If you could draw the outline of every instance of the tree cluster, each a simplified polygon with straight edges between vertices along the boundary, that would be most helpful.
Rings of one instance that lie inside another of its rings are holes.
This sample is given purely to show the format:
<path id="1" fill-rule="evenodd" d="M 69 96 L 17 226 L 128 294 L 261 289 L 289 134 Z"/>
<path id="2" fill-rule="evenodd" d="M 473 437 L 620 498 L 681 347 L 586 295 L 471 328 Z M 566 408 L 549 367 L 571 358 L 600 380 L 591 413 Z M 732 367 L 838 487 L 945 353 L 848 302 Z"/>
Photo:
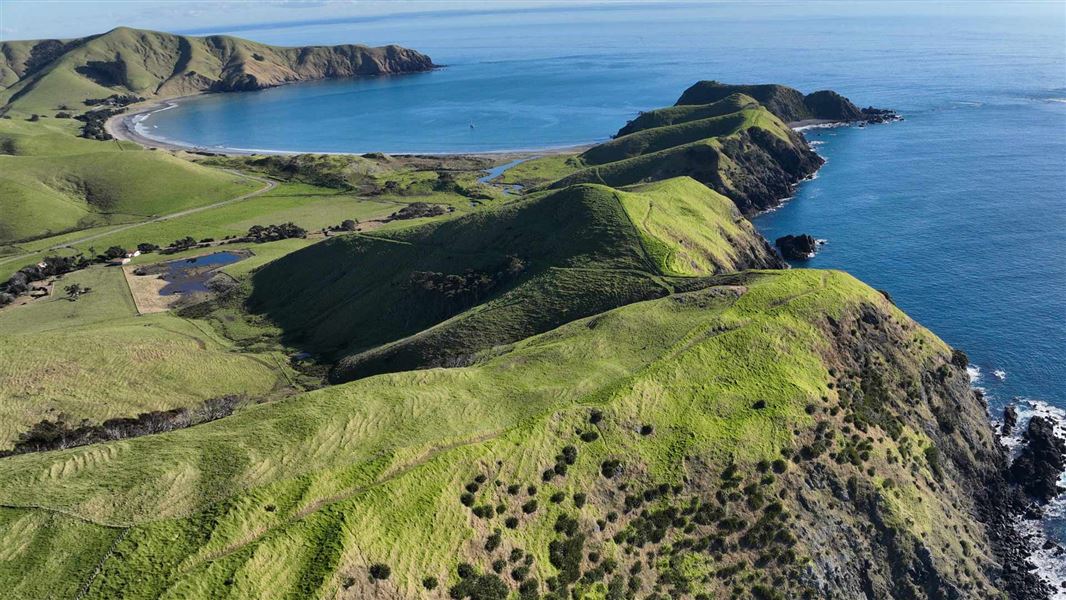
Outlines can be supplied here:
<path id="1" fill-rule="evenodd" d="M 44 419 L 27 431 L 22 433 L 11 450 L 0 451 L 0 457 L 35 452 L 55 450 L 170 431 L 222 418 L 231 414 L 244 401 L 240 396 L 229 395 L 207 400 L 199 406 L 191 409 L 185 408 L 141 413 L 135 417 L 122 417 L 107 420 L 97 425 L 85 420 L 76 425 L 68 424 L 62 414 L 55 420 Z"/>
<path id="2" fill-rule="evenodd" d="M 251 241 L 258 243 L 262 243 L 292 238 L 303 238 L 307 236 L 307 231 L 291 222 L 281 224 L 275 224 L 264 226 L 255 225 L 249 228 L 247 238 Z"/>
<path id="3" fill-rule="evenodd" d="M 53 276 L 60 275 L 85 268 L 90 264 L 89 260 L 79 254 L 71 257 L 55 256 L 46 257 L 41 263 L 22 268 L 10 277 L 7 281 L 0 284 L 0 306 L 8 304 L 17 296 L 29 291 L 33 282 L 43 280 Z"/>

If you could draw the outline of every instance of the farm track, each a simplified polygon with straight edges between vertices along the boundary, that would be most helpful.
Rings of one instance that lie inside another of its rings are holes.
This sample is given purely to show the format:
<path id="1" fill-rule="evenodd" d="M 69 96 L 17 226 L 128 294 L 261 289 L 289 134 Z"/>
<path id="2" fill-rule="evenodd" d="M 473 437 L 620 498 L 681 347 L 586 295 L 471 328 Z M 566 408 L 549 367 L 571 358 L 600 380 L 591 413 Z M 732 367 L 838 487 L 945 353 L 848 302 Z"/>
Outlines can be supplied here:
<path id="1" fill-rule="evenodd" d="M 196 207 L 140 221 L 81 238 L 68 241 L 36 251 L 0 258 L 0 264 L 4 264 L 18 260 L 25 259 L 44 252 L 57 250 L 66 247 L 91 241 L 113 235 L 117 233 L 143 226 L 222 207 L 259 196 L 273 190 L 278 186 L 278 182 L 270 179 L 256 176 L 229 169 L 222 169 L 227 172 L 241 177 L 263 183 L 263 188 L 226 200 L 203 206 Z"/>

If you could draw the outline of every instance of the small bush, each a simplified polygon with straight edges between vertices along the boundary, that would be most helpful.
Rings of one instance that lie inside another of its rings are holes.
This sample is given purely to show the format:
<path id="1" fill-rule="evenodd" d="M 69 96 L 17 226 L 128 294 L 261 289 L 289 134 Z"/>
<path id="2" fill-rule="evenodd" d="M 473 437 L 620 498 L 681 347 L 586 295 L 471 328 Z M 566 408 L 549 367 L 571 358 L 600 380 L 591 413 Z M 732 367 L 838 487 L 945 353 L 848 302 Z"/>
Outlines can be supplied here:
<path id="1" fill-rule="evenodd" d="M 428 576 L 422 579 L 422 583 L 423 587 L 428 590 L 433 590 L 438 587 L 439 583 L 437 578 L 432 576 Z"/>
<path id="2" fill-rule="evenodd" d="M 387 565 L 380 563 L 372 564 L 369 570 L 370 577 L 375 580 L 385 580 L 389 578 L 391 574 L 391 568 Z"/>
<path id="3" fill-rule="evenodd" d="M 590 443 L 598 439 L 599 435 L 597 432 L 589 430 L 591 431 L 586 431 L 581 434 L 580 438 L 583 442 Z"/>
<path id="4" fill-rule="evenodd" d="M 606 478 L 612 478 L 623 473 L 623 467 L 621 461 L 614 459 L 608 459 L 601 464 L 601 474 Z"/>
<path id="5" fill-rule="evenodd" d="M 577 508 L 582 508 L 586 504 L 587 498 L 586 494 L 579 492 L 580 493 L 575 493 L 573 498 L 574 504 Z"/>

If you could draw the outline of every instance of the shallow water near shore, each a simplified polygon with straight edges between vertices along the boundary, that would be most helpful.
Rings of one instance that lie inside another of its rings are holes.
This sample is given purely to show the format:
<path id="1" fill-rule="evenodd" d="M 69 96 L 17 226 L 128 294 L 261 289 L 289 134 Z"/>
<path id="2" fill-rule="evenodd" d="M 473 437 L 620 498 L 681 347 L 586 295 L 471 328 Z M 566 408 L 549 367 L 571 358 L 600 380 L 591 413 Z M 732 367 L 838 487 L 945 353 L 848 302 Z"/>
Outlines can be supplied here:
<path id="1" fill-rule="evenodd" d="M 146 132 L 209 147 L 306 151 L 473 152 L 564 146 L 605 140 L 640 111 L 671 104 L 693 81 L 780 82 L 808 91 L 833 88 L 861 104 L 897 109 L 906 121 L 863 128 L 812 129 L 805 132 L 828 162 L 815 180 L 802 184 L 791 201 L 754 221 L 767 237 L 804 233 L 829 240 L 807 267 L 845 269 L 875 287 L 886 290 L 905 311 L 970 356 L 995 413 L 1016 396 L 1066 408 L 1066 88 L 1066 14 L 1055 4 L 901 6 L 830 3 L 797 7 L 743 4 L 620 6 L 586 10 L 532 10 L 518 18 L 490 13 L 261 27 L 229 32 L 275 44 L 398 43 L 424 51 L 447 68 L 432 73 L 367 80 L 292 85 L 262 92 L 206 96 L 154 115 L 143 123 Z M 1066 520 L 1054 517 L 1047 527 L 1066 540 Z"/>

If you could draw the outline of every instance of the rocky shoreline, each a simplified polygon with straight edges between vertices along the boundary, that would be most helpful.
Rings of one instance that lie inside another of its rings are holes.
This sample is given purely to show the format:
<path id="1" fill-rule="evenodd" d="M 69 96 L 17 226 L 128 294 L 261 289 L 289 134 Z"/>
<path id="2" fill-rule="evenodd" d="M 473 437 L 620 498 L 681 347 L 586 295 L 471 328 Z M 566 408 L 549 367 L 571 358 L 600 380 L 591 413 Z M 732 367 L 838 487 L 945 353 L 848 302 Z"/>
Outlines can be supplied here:
<path id="1" fill-rule="evenodd" d="M 1059 580 L 1053 580 L 1034 560 L 1038 557 L 1066 562 L 1066 548 L 1047 538 L 1037 524 L 1044 518 L 1046 509 L 1066 492 L 1059 482 L 1066 470 L 1066 438 L 1061 431 L 1066 431 L 1066 423 L 1049 414 L 1037 414 L 1024 421 L 1012 403 L 1004 410 L 1001 423 L 988 414 L 989 425 L 1001 435 L 997 447 L 987 458 L 988 464 L 973 471 L 971 492 L 979 521 L 985 524 L 989 538 L 1002 569 L 999 578 L 1003 588 L 1013 600 L 1049 600 L 1066 597 L 1066 574 Z M 898 121 L 904 118 L 892 111 L 868 108 L 861 111 L 871 119 L 859 121 L 812 119 L 788 123 L 790 127 L 800 132 L 808 128 L 860 125 Z M 817 249 L 818 241 L 812 235 L 787 235 L 776 240 L 775 245 L 785 258 L 800 260 L 810 258 Z M 971 391 L 987 411 L 987 399 L 979 388 Z M 1012 449 L 1003 441 L 1013 437 L 1018 441 Z M 960 351 L 960 366 L 968 362 Z M 944 598 L 961 598 L 965 596 L 948 594 Z"/>

